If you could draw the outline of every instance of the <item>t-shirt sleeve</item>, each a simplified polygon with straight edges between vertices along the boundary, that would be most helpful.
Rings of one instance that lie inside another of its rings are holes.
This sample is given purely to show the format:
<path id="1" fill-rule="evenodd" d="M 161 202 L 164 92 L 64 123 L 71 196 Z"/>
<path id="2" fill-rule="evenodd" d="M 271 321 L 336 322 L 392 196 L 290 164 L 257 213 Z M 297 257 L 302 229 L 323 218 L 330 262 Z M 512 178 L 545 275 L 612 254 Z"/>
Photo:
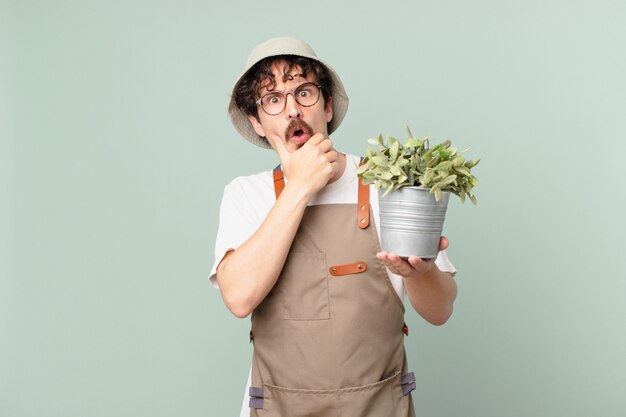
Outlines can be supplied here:
<path id="1" fill-rule="evenodd" d="M 209 280 L 213 287 L 218 288 L 217 276 L 216 274 L 218 265 L 229 250 L 236 249 L 243 243 L 250 238 L 259 226 L 258 213 L 253 212 L 256 205 L 249 201 L 246 194 L 240 185 L 235 181 L 225 187 L 220 209 L 219 222 L 215 245 L 214 263 L 209 276 Z"/>
<path id="2" fill-rule="evenodd" d="M 456 269 L 452 263 L 450 261 L 447 255 L 447 250 L 444 250 L 439 252 L 436 259 L 435 258 L 435 263 L 439 270 L 445 272 L 456 273 Z"/>

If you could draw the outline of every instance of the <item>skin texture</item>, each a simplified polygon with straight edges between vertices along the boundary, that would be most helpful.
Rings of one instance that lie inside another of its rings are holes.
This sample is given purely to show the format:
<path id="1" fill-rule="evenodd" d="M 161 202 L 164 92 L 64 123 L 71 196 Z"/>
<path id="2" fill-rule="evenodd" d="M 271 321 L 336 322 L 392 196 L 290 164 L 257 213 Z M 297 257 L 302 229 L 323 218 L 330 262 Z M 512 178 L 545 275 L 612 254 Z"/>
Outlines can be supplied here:
<path id="1" fill-rule="evenodd" d="M 238 248 L 227 252 L 217 269 L 217 279 L 225 304 L 236 317 L 246 318 L 261 302 L 273 287 L 280 274 L 308 202 L 312 196 L 328 184 L 340 178 L 345 169 L 346 155 L 335 151 L 327 132 L 327 124 L 332 118 L 332 96 L 325 104 L 322 98 L 312 107 L 302 107 L 290 93 L 286 100 L 286 106 L 282 113 L 272 116 L 259 109 L 259 119 L 249 115 L 250 122 L 257 134 L 266 138 L 279 157 L 287 180 L 285 188 L 259 229 Z M 380 252 L 376 255 L 392 272 L 402 276 L 412 307 L 431 324 L 439 325 L 445 323 L 450 316 L 457 289 L 452 274 L 440 271 L 432 260 L 423 260 L 415 256 L 405 260 L 393 253 Z M 272 67 L 276 83 L 275 90 L 286 91 L 306 82 L 315 82 L 311 75 L 304 78 L 297 67 L 292 69 L 290 78 L 283 82 L 284 61 L 276 61 Z M 302 137 L 291 137 L 294 128 L 300 128 L 309 133 Z M 448 246 L 447 239 L 441 238 L 440 251 Z M 263 262 L 250 263 L 250 259 L 263 259 Z M 258 96 L 265 94 L 268 90 L 264 88 Z"/>

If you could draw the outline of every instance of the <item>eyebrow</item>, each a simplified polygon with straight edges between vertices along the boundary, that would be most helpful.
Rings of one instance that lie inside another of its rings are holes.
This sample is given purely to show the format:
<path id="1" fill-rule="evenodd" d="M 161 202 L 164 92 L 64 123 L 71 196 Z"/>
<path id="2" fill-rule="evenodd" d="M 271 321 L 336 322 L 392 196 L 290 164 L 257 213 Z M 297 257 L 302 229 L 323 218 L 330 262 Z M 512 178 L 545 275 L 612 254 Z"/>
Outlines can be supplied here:
<path id="1" fill-rule="evenodd" d="M 259 96 L 263 95 L 263 90 L 264 90 L 269 93 L 269 92 L 276 91 L 276 81 L 274 76 L 274 81 L 272 89 L 268 88 L 268 85 L 263 85 L 259 87 L 259 90 L 257 95 Z M 292 75 L 289 74 L 283 75 L 283 79 L 288 76 L 292 79 L 296 77 L 305 78 L 305 75 L 301 73 L 297 73 Z M 289 78 L 286 79 L 289 80 Z"/>

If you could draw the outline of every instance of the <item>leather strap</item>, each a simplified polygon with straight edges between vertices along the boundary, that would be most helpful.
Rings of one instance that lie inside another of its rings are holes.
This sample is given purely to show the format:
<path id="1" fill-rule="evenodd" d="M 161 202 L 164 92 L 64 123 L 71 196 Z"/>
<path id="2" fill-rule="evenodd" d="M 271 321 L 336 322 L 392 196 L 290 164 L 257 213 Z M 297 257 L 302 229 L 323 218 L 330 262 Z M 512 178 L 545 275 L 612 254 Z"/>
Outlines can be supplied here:
<path id="1" fill-rule="evenodd" d="M 280 165 L 276 166 L 273 171 L 274 187 L 276 199 L 278 199 L 283 190 L 285 186 L 284 177 L 284 175 L 281 169 Z"/>
<path id="2" fill-rule="evenodd" d="M 358 189 L 358 200 L 357 213 L 358 225 L 361 229 L 365 229 L 369 226 L 370 218 L 370 185 L 364 185 L 360 178 L 358 181 L 359 184 Z"/>
<path id="3" fill-rule="evenodd" d="M 330 267 L 329 270 L 330 275 L 335 276 L 340 276 L 365 272 L 367 269 L 367 263 L 360 261 L 355 263 L 340 265 L 335 265 Z"/>
<path id="4" fill-rule="evenodd" d="M 361 229 L 365 229 L 369 226 L 370 218 L 370 189 L 369 185 L 364 185 L 362 179 L 358 179 L 358 196 L 357 217 L 358 225 Z M 363 158 L 362 156 L 359 165 L 363 165 Z"/>

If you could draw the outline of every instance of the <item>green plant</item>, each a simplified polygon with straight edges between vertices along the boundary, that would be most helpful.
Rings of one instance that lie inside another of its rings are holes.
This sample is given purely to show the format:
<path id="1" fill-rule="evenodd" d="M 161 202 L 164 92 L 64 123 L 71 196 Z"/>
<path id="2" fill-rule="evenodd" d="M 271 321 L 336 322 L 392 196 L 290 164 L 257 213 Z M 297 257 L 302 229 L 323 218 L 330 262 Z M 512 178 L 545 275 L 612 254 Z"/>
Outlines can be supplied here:
<path id="1" fill-rule="evenodd" d="M 449 191 L 459 196 L 463 203 L 467 197 L 476 205 L 476 199 L 472 191 L 478 182 L 471 172 L 472 168 L 477 165 L 480 159 L 473 161 L 464 159 L 456 148 L 452 148 L 449 140 L 429 147 L 429 137 L 414 137 L 407 126 L 408 137 L 404 144 L 390 136 L 383 142 L 383 136 L 379 135 L 377 139 L 369 139 L 368 143 L 377 147 L 374 151 L 368 145 L 363 163 L 357 170 L 357 175 L 366 184 L 374 183 L 377 189 L 384 188 L 386 190 L 383 196 L 404 186 L 419 186 L 428 187 L 439 202 L 442 191 Z"/>

